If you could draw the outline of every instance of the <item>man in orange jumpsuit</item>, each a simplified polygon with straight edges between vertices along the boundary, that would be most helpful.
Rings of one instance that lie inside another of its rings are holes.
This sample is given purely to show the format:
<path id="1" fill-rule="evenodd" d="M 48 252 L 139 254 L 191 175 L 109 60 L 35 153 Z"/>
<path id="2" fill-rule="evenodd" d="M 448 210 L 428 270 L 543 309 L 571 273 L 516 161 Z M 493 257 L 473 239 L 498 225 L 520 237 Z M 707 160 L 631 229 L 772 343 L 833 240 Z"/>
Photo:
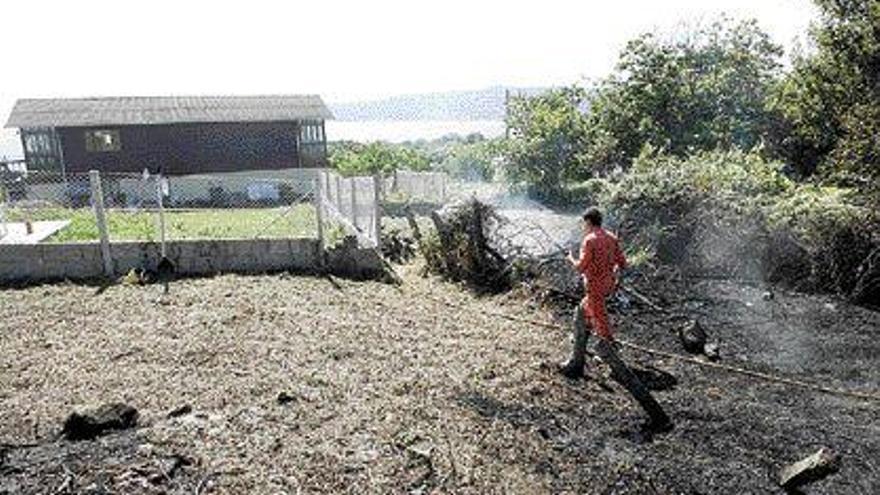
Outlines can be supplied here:
<path id="1" fill-rule="evenodd" d="M 565 376 L 572 378 L 583 377 L 584 370 L 588 323 L 599 338 L 595 349 L 597 354 L 612 370 L 612 378 L 623 385 L 649 415 L 650 420 L 645 426 L 651 431 L 658 432 L 667 431 L 673 427 L 672 421 L 657 401 L 653 398 L 648 389 L 617 355 L 613 345 L 613 336 L 608 323 L 605 301 L 616 289 L 618 272 L 626 267 L 626 261 L 616 237 L 602 228 L 602 214 L 597 208 L 590 208 L 584 213 L 585 235 L 578 259 L 569 253 L 568 258 L 571 263 L 584 277 L 586 296 L 575 312 L 574 321 L 574 341 L 571 359 L 561 365 L 560 370 Z"/>
<path id="2" fill-rule="evenodd" d="M 607 343 L 613 342 L 613 336 L 608 322 L 605 301 L 616 290 L 618 272 L 626 267 L 626 259 L 615 236 L 602 228 L 602 213 L 595 207 L 586 210 L 583 215 L 585 234 L 580 251 L 580 257 L 576 258 L 569 252 L 568 259 L 578 272 L 583 275 L 586 295 L 574 314 L 574 340 L 571 358 L 560 366 L 560 372 L 570 378 L 583 377 L 587 339 L 587 323 L 591 327 L 596 335 Z"/>

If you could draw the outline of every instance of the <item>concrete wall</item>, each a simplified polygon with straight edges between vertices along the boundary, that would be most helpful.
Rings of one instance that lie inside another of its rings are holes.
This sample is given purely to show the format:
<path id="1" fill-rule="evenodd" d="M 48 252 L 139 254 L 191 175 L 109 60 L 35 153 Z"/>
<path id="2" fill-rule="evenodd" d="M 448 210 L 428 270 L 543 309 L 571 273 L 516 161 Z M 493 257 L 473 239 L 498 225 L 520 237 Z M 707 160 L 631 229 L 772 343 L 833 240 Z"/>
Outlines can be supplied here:
<path id="1" fill-rule="evenodd" d="M 101 258 L 100 249 L 98 243 L 90 244 L 48 244 L 26 245 L 6 245 L 0 246 L 0 280 L 8 282 L 67 278 L 74 279 L 93 278 L 101 274 Z"/>
<path id="2" fill-rule="evenodd" d="M 290 270 L 297 271 L 317 271 L 320 267 L 317 239 L 266 239 L 262 240 L 207 240 L 173 241 L 166 244 L 167 256 L 175 264 L 177 275 L 208 275 L 220 273 L 255 273 Z M 0 283 L 33 282 L 64 279 L 93 279 L 104 276 L 99 243 L 70 243 L 65 244 L 11 245 L 0 246 Z M 381 262 L 374 251 L 355 248 L 349 243 L 326 253 L 328 271 L 339 275 L 361 277 L 375 277 L 382 272 Z M 160 257 L 160 244 L 147 242 L 119 242 L 110 245 L 116 275 L 124 274 L 133 268 L 155 269 Z"/>

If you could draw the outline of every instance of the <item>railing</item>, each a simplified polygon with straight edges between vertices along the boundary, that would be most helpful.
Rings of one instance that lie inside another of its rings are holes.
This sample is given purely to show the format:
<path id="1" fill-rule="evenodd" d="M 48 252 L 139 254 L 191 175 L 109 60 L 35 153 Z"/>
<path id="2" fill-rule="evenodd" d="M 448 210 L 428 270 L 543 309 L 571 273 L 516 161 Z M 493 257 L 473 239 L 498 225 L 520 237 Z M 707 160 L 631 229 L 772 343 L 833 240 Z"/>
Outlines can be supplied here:
<path id="1" fill-rule="evenodd" d="M 10 159 L 4 158 L 0 160 L 0 173 L 5 172 L 25 172 L 27 169 L 27 165 L 26 160 L 22 159 Z"/>

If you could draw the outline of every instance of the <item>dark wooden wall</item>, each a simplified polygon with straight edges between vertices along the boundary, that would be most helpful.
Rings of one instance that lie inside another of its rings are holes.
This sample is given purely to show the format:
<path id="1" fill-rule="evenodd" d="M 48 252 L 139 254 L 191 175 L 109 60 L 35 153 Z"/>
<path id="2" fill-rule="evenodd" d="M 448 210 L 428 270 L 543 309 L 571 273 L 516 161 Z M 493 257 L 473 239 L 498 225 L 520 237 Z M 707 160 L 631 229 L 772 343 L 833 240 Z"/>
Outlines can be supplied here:
<path id="1" fill-rule="evenodd" d="M 142 172 L 145 167 L 154 173 L 160 170 L 167 175 L 226 172 L 250 170 L 267 170 L 300 167 L 326 167 L 326 147 L 310 147 L 305 153 L 300 153 L 298 140 L 299 124 L 295 122 L 267 122 L 263 123 L 203 123 L 138 126 L 108 126 L 84 128 L 57 128 L 64 155 L 65 168 L 68 173 L 84 172 L 94 169 L 106 172 Z M 90 152 L 86 150 L 85 132 L 89 130 L 119 130 L 121 150 L 113 152 Z"/>

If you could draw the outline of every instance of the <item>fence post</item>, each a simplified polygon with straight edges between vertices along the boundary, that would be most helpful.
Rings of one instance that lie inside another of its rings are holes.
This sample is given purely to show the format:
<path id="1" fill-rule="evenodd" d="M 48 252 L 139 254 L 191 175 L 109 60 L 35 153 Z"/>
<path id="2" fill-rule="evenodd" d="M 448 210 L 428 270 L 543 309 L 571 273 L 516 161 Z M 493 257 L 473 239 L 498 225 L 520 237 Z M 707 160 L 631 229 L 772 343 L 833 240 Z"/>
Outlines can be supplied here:
<path id="1" fill-rule="evenodd" d="M 348 179 L 351 185 L 350 189 L 351 193 L 351 213 L 352 223 L 355 228 L 359 228 L 357 221 L 357 201 L 356 203 L 357 176 L 353 176 Z"/>
<path id="2" fill-rule="evenodd" d="M 156 175 L 156 185 L 157 203 L 159 219 L 160 241 L 160 251 L 162 259 L 166 257 L 166 240 L 165 223 L 163 199 L 163 186 L 161 173 Z"/>
<path id="3" fill-rule="evenodd" d="M 324 243 L 323 220 L 324 183 L 325 172 L 321 171 L 316 179 L 315 179 L 313 187 L 315 188 L 313 196 L 315 205 L 317 225 L 318 255 L 318 262 L 320 267 L 323 267 L 324 263 Z"/>
<path id="4" fill-rule="evenodd" d="M 341 191 L 341 177 L 338 173 L 335 174 L 336 192 L 336 203 L 337 209 L 341 214 L 343 210 L 342 206 Z"/>
<path id="5" fill-rule="evenodd" d="M 112 277 L 114 273 L 113 264 L 110 248 L 109 238 L 104 207 L 104 202 L 100 174 L 96 169 L 89 172 L 92 205 L 100 238 L 100 245 L 103 264 L 104 275 L 108 277 Z"/>
<path id="6" fill-rule="evenodd" d="M 445 173 L 440 175 L 441 183 L 441 196 L 440 200 L 441 204 L 446 202 L 447 187 L 447 176 Z"/>
<path id="7" fill-rule="evenodd" d="M 382 179 L 380 174 L 375 174 L 373 177 L 373 207 L 372 224 L 371 226 L 377 246 L 381 246 L 381 216 L 380 201 L 381 183 Z"/>

